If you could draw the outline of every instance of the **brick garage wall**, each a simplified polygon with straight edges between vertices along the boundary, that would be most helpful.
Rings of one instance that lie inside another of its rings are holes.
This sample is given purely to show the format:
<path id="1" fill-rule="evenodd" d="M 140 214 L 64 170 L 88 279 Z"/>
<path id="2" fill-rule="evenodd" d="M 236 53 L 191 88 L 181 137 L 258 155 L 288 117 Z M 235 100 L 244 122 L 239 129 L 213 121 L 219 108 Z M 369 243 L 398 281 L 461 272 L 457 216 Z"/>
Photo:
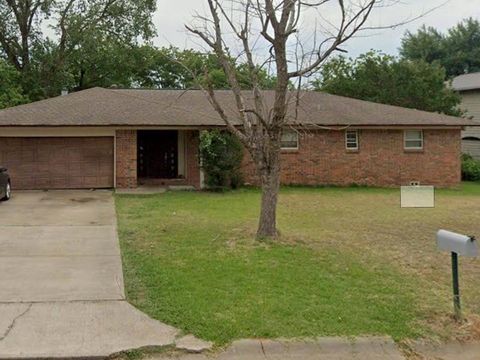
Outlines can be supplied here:
<path id="1" fill-rule="evenodd" d="M 121 188 L 135 188 L 137 185 L 137 130 L 116 130 L 116 187 Z"/>
<path id="2" fill-rule="evenodd" d="M 355 152 L 345 150 L 345 133 L 341 131 L 316 131 L 305 135 L 301 135 L 299 141 L 299 149 L 295 151 L 282 151 L 281 158 L 282 162 L 281 179 L 282 184 L 324 185 L 333 185 L 346 186 L 354 184 L 374 186 L 394 186 L 407 185 L 412 181 L 418 181 L 422 184 L 434 185 L 441 187 L 450 187 L 458 185 L 461 180 L 461 141 L 460 130 L 424 130 L 424 149 L 420 151 L 404 151 L 402 130 L 359 130 L 359 150 Z M 244 159 L 243 169 L 246 183 L 259 184 L 250 156 L 247 154 Z"/>

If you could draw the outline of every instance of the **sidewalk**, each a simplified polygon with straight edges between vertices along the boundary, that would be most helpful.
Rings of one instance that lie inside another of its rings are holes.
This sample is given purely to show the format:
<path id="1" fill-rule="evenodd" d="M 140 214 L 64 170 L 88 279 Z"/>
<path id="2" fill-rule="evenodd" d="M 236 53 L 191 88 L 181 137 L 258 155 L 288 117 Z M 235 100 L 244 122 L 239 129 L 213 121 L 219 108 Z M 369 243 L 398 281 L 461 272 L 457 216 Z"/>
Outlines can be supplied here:
<path id="1" fill-rule="evenodd" d="M 392 339 L 388 337 L 362 337 L 353 339 L 334 337 L 327 337 L 312 341 L 296 342 L 285 340 L 242 340 L 236 341 L 224 351 L 213 354 L 160 354 L 147 357 L 148 360 L 169 360 L 173 359 L 184 360 L 263 360 L 267 359 L 276 360 L 286 359 L 319 360 L 404 360 L 405 358 L 401 353 Z"/>
<path id="2" fill-rule="evenodd" d="M 419 342 L 417 342 L 412 345 L 413 350 L 420 356 L 420 359 L 433 360 L 476 360 L 480 359 L 480 343 L 465 343 L 455 342 L 444 344 L 426 344 Z"/>

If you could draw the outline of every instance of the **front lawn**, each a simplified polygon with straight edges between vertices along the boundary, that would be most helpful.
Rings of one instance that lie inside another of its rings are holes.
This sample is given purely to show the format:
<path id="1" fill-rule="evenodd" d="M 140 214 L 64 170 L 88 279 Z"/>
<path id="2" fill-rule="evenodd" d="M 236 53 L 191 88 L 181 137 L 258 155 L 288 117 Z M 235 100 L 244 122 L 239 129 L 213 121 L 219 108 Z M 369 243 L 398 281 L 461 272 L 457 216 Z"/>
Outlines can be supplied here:
<path id="1" fill-rule="evenodd" d="M 279 208 L 279 225 L 282 235 L 281 242 L 265 244 L 253 241 L 258 213 L 259 192 L 250 188 L 224 194 L 192 192 L 176 192 L 147 196 L 117 195 L 116 200 L 127 295 L 133 304 L 153 317 L 202 338 L 223 344 L 237 338 L 258 337 L 308 337 L 326 335 L 386 334 L 398 339 L 437 334 L 445 336 L 453 329 L 450 319 L 450 267 L 448 254 L 439 253 L 435 248 L 434 234 L 439 227 L 480 236 L 480 184 L 465 184 L 462 190 L 442 190 L 437 193 L 437 207 L 433 209 L 399 209 L 399 190 L 358 188 L 283 188 Z M 469 315 L 480 314 L 480 264 L 478 260 L 461 259 L 461 281 L 464 307 Z"/>

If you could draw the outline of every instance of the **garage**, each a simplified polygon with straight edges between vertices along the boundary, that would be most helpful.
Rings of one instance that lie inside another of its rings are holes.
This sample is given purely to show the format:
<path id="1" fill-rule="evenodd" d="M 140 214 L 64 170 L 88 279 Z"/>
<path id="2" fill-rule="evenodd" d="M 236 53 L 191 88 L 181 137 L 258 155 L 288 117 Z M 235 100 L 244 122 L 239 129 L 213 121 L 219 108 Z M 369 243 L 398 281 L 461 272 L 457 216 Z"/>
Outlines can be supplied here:
<path id="1" fill-rule="evenodd" d="M 12 189 L 71 189 L 94 188 L 114 188 L 114 137 L 0 137 L 0 164 L 8 168 L 12 183 Z"/>

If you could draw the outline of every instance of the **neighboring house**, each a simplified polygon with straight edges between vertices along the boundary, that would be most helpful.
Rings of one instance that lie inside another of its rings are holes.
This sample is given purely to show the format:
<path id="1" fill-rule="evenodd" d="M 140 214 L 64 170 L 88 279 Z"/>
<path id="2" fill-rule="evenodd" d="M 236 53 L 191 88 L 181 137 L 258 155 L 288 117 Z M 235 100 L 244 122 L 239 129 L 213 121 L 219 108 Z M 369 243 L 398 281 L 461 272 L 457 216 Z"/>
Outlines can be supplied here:
<path id="1" fill-rule="evenodd" d="M 223 128 L 224 124 L 201 91 L 149 90 L 126 90 L 95 88 L 7 109 L 0 110 L 0 164 L 9 168 L 13 187 L 19 189 L 108 188 L 130 188 L 142 184 L 202 186 L 202 176 L 198 156 L 199 132 L 205 129 Z M 301 92 L 296 124 L 292 119 L 282 138 L 282 183 L 317 185 L 323 184 L 342 185 L 358 184 L 380 186 L 395 186 L 416 183 L 444 186 L 454 186 L 460 183 L 460 134 L 463 127 L 473 124 L 470 120 L 369 102 L 316 92 Z M 218 100 L 230 113 L 235 107 L 231 91 L 217 91 Z M 244 173 L 247 183 L 257 183 L 253 165 L 246 154 L 244 164 Z M 274 92 L 264 93 L 270 103 L 274 100 Z"/>
<path id="2" fill-rule="evenodd" d="M 470 117 L 480 125 L 480 72 L 462 75 L 455 78 L 452 83 L 452 88 L 459 92 L 462 98 L 462 103 L 461 107 L 467 111 L 467 116 Z M 467 127 L 462 133 L 462 152 L 469 154 L 479 160 L 480 160 L 480 127 Z"/>

